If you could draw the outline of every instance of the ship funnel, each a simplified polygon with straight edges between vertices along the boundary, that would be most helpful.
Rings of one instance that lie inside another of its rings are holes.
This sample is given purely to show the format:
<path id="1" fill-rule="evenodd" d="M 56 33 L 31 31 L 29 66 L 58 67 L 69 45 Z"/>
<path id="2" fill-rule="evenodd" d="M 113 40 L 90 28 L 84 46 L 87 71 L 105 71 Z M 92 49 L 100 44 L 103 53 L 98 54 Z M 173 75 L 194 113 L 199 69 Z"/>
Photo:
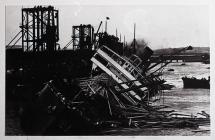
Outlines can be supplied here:
<path id="1" fill-rule="evenodd" d="M 141 55 L 141 58 L 144 63 L 146 61 L 152 56 L 153 52 L 149 47 L 145 47 Z"/>

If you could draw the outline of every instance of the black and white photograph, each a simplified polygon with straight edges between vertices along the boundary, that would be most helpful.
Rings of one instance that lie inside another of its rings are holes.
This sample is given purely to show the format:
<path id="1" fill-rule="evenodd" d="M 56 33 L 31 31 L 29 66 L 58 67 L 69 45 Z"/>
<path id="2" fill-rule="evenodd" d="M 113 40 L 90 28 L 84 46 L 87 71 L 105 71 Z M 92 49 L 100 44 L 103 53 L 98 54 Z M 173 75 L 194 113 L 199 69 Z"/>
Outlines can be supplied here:
<path id="1" fill-rule="evenodd" d="M 4 132 L 4 136 L 211 136 L 211 123 L 210 94 L 214 94 L 210 90 L 211 85 L 210 64 L 211 50 L 210 37 L 210 6 L 206 4 L 117 4 L 82 4 L 85 2 L 75 1 L 78 3 L 64 4 L 43 3 L 31 4 L 9 4 L 4 5 L 5 16 L 4 25 L 5 36 L 3 50 L 5 54 L 5 80 Z"/>

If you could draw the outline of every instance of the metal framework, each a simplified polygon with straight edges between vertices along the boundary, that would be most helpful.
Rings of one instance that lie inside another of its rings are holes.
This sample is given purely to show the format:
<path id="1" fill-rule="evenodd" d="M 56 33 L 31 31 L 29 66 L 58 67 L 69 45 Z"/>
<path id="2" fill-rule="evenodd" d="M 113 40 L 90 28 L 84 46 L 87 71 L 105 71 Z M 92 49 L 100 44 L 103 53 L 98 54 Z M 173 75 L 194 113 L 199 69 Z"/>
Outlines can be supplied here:
<path id="1" fill-rule="evenodd" d="M 73 42 L 73 48 L 74 50 L 79 49 L 92 49 L 92 44 L 94 40 L 94 30 L 93 26 L 89 24 L 87 25 L 82 25 L 82 24 L 79 26 L 73 26 L 73 37 L 72 35 Z"/>
<path id="2" fill-rule="evenodd" d="M 20 28 L 21 26 L 22 32 L 22 47 L 23 51 L 32 51 L 36 52 L 43 51 L 55 51 L 57 48 L 57 43 L 59 39 L 59 25 L 58 14 L 58 10 L 55 10 L 54 7 L 50 6 L 46 7 L 38 6 L 33 7 L 35 8 L 23 8 L 22 11 L 22 22 Z"/>

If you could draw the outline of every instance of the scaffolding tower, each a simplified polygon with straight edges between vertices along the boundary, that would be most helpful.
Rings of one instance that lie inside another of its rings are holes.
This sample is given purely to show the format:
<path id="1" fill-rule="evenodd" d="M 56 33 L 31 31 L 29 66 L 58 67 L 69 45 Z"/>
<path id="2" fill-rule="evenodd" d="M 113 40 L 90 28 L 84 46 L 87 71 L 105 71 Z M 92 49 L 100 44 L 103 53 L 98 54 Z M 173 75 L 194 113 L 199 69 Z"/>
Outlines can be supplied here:
<path id="1" fill-rule="evenodd" d="M 59 37 L 59 27 L 58 10 L 55 10 L 54 7 L 50 6 L 46 7 L 40 6 L 36 6 L 33 8 L 23 8 L 22 11 L 22 22 L 20 28 L 21 26 L 22 32 L 22 47 L 23 51 L 27 52 L 30 51 L 36 52 L 45 51 L 51 52 L 57 50 L 57 48 Z"/>
<path id="2" fill-rule="evenodd" d="M 82 24 L 79 26 L 73 26 L 73 34 L 72 38 L 73 42 L 73 48 L 74 50 L 81 49 L 92 49 L 92 45 L 94 38 L 94 30 L 93 26 L 89 24 L 87 25 L 82 25 Z"/>

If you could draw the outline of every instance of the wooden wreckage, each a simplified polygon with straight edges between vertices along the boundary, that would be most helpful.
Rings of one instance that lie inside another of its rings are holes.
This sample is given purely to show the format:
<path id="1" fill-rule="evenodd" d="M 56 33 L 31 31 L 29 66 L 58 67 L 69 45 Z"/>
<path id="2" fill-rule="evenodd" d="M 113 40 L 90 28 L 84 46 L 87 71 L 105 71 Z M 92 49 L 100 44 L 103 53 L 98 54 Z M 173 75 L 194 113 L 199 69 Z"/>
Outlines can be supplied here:
<path id="1" fill-rule="evenodd" d="M 168 107 L 163 105 L 155 106 L 152 104 L 154 97 L 162 93 L 162 89 L 165 89 L 165 81 L 159 78 L 159 75 L 146 71 L 150 66 L 146 66 L 139 57 L 134 55 L 130 58 L 122 57 L 107 47 L 103 46 L 99 48 L 91 59 L 94 65 L 95 71 L 99 68 L 102 72 L 92 77 L 76 79 L 75 81 L 68 81 L 65 79 L 62 81 L 52 80 L 46 83 L 42 90 L 37 93 L 33 102 L 35 104 L 33 116 L 37 119 L 42 116 L 44 121 L 40 122 L 33 121 L 38 125 L 30 131 L 26 121 L 23 125 L 29 133 L 35 135 L 40 134 L 49 135 L 54 133 L 56 135 L 60 134 L 69 135 L 99 135 L 106 130 L 117 128 L 139 128 L 144 130 L 144 128 L 198 128 L 198 126 L 210 124 L 210 116 L 206 113 L 200 113 L 203 117 L 199 117 L 192 115 L 180 114 L 173 110 L 165 111 L 163 109 Z M 149 59 L 150 55 L 145 59 Z"/>

